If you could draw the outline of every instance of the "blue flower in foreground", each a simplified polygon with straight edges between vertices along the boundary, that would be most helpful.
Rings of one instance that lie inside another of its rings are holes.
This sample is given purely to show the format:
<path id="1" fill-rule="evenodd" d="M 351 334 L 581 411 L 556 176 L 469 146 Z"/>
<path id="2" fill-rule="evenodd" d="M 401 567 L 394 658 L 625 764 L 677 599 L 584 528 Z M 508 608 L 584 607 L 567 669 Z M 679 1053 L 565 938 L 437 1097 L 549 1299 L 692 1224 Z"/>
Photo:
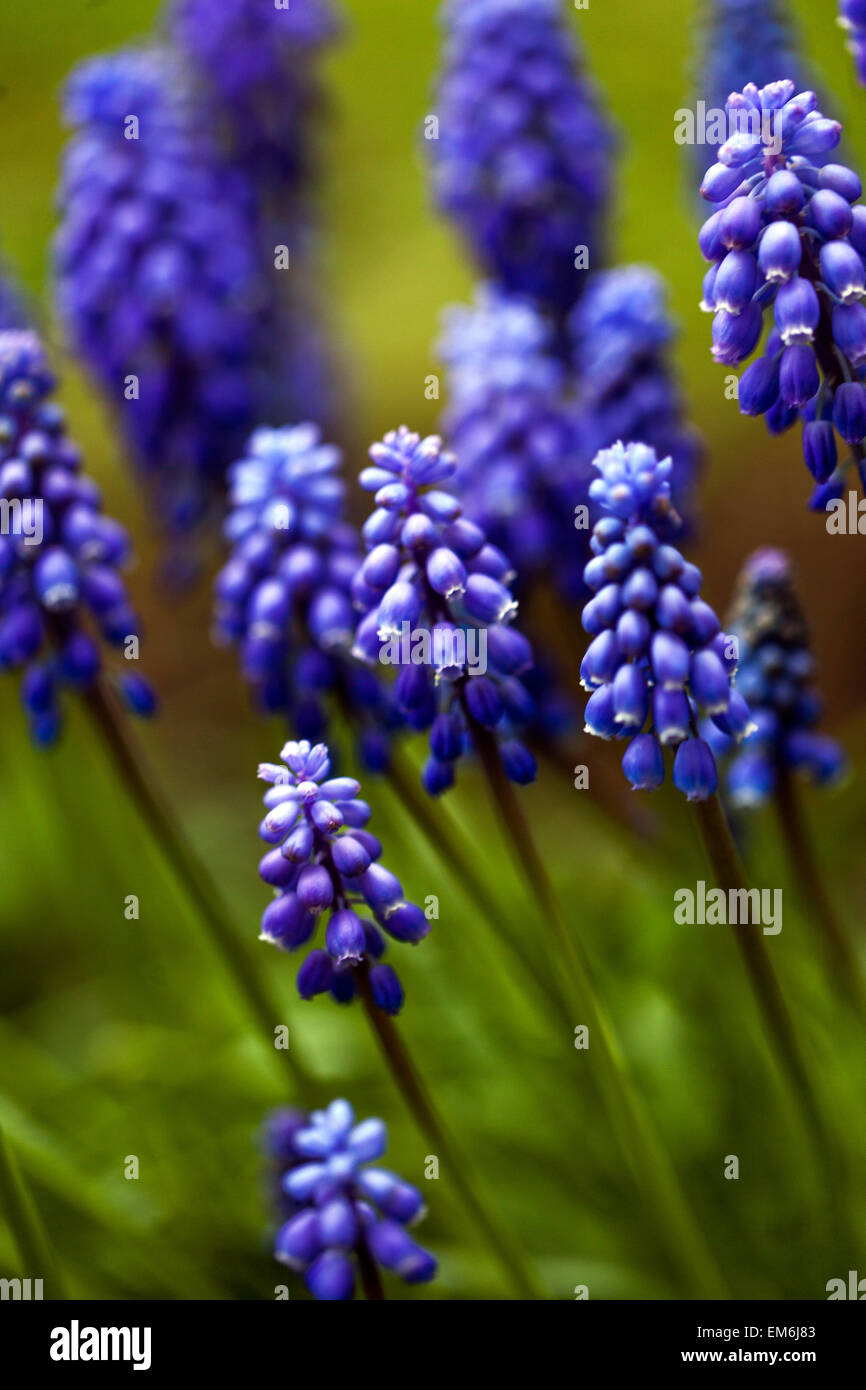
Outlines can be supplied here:
<path id="1" fill-rule="evenodd" d="M 357 533 L 343 518 L 345 487 L 340 475 L 341 451 L 322 440 L 319 428 L 311 423 L 279 429 L 260 429 L 253 434 L 244 457 L 228 471 L 231 507 L 223 530 L 232 555 L 215 580 L 215 634 L 218 640 L 238 645 L 242 672 L 260 712 L 284 714 L 295 733 L 313 742 L 328 737 L 332 704 L 349 711 L 361 729 L 359 752 L 364 765 L 375 771 L 383 770 L 388 758 L 388 734 L 397 720 L 381 684 L 350 656 L 356 617 L 349 589 L 363 555 Z"/>
<path id="2" fill-rule="evenodd" d="M 866 85 L 866 0 L 839 0 L 839 23 L 848 32 L 848 47 L 855 60 L 857 75 L 861 84 Z"/>
<path id="3" fill-rule="evenodd" d="M 736 663 L 730 638 L 726 637 L 712 608 L 700 598 L 702 575 L 675 547 L 661 538 L 670 526 L 672 460 L 659 461 L 654 451 L 643 444 L 616 445 L 598 455 L 594 463 L 600 474 L 590 486 L 590 496 L 605 514 L 595 526 L 591 543 L 593 554 L 583 577 L 594 596 L 583 609 L 582 624 L 593 639 L 581 665 L 581 683 L 592 692 L 586 708 L 586 732 L 604 738 L 626 738 L 630 741 L 623 757 L 623 770 L 635 790 L 654 790 L 664 782 L 664 747 L 676 748 L 672 781 L 691 800 L 704 800 L 715 793 L 718 779 L 714 757 L 707 742 L 695 733 L 700 713 L 737 740 L 751 729 L 748 706 L 732 685 Z"/>
<path id="4" fill-rule="evenodd" d="M 169 34 L 195 68 L 204 74 L 213 89 L 216 111 L 229 121 L 233 151 L 242 162 L 250 162 L 258 176 L 294 185 L 309 174 L 311 121 L 321 103 L 314 63 L 321 49 L 336 37 L 340 27 L 336 11 L 328 0 L 291 0 L 291 4 L 264 0 L 198 0 L 174 0 L 169 13 Z"/>
<path id="5" fill-rule="evenodd" d="M 785 552 L 768 548 L 753 553 L 742 568 L 728 627 L 739 643 L 738 690 L 750 705 L 756 728 L 733 758 L 726 778 L 730 797 L 734 805 L 753 806 L 764 802 L 777 788 L 780 772 L 791 771 L 821 785 L 837 782 L 846 769 L 846 755 L 834 739 L 817 731 L 821 708 L 807 626 L 795 589 L 793 566 Z M 717 729 L 707 736 L 720 754 L 732 750 L 732 741 Z"/>
<path id="6" fill-rule="evenodd" d="M 296 1157 L 283 1179 L 283 1190 L 296 1209 L 275 1236 L 275 1259 L 304 1274 L 308 1289 L 317 1300 L 344 1301 L 354 1296 L 357 1269 L 370 1261 L 410 1284 L 428 1282 L 436 1275 L 437 1260 L 413 1240 L 406 1228 L 421 1219 L 426 1211 L 420 1191 L 394 1173 L 371 1164 L 385 1154 L 388 1132 L 382 1120 L 371 1118 L 356 1124 L 353 1109 L 346 1100 L 335 1100 L 323 1111 L 314 1111 L 300 1128 L 292 1111 L 290 1145 Z"/>
<path id="7" fill-rule="evenodd" d="M 841 127 L 819 113 L 814 92 L 796 94 L 793 82 L 781 81 L 759 90 L 751 84 L 728 99 L 728 113 L 741 119 L 740 129 L 720 148 L 718 160 L 706 173 L 701 192 L 718 207 L 702 228 L 699 246 L 712 267 L 704 279 L 704 307 L 714 313 L 712 353 L 718 362 L 732 366 L 751 358 L 762 336 L 765 312 L 772 310 L 774 322 L 761 355 L 744 371 L 739 384 L 740 411 L 750 415 L 765 414 L 770 432 L 780 433 L 802 418 L 804 458 L 818 485 L 811 504 L 822 510 L 830 498 L 842 495 L 845 466 L 854 458 L 862 470 L 866 417 L 866 308 L 861 301 L 866 288 L 866 207 L 858 202 L 863 188 L 857 174 L 842 165 L 813 163 L 838 143 Z M 839 461 L 837 435 L 851 453 Z"/>
<path id="8" fill-rule="evenodd" d="M 535 760 L 513 732 L 533 719 L 535 704 L 521 676 L 533 666 L 529 642 L 511 624 L 517 608 L 510 586 L 515 576 L 504 553 L 488 542 L 482 528 L 464 515 L 461 503 L 440 485 L 451 481 L 456 464 L 438 436 L 421 437 L 402 426 L 369 449 L 373 465 L 360 473 L 361 488 L 375 494 L 376 509 L 362 528 L 367 552 L 353 585 L 353 595 L 364 616 L 357 629 L 354 651 L 364 661 L 398 667 L 395 701 L 413 729 L 430 729 L 430 758 L 422 775 L 427 792 L 435 795 L 453 784 L 458 759 L 474 745 L 493 737 L 508 778 L 522 784 L 535 779 Z"/>
<path id="9" fill-rule="evenodd" d="M 566 311 L 582 291 L 585 269 L 575 269 L 577 247 L 588 247 L 593 265 L 602 261 L 601 241 L 610 192 L 612 135 L 599 107 L 596 91 L 583 71 L 576 43 L 565 24 L 559 0 L 453 0 L 444 7 L 446 34 L 444 68 L 438 91 L 438 137 L 429 141 L 436 201 L 456 222 L 485 271 L 509 291 L 532 294 L 558 312 Z"/>
<path id="10" fill-rule="evenodd" d="M 574 344 L 574 363 L 579 382 L 583 450 L 589 458 L 620 440 L 641 440 L 656 450 L 660 458 L 671 457 L 674 466 L 670 480 L 672 501 L 682 522 L 691 517 L 694 503 L 693 493 L 702 450 L 696 432 L 685 423 L 683 404 L 671 357 L 676 330 L 670 313 L 664 281 L 656 271 L 647 266 L 631 265 L 591 275 L 586 291 L 571 315 L 570 328 Z"/>
<path id="11" fill-rule="evenodd" d="M 721 0 L 710 0 L 701 19 L 696 96 L 704 102 L 707 113 L 723 111 L 730 92 L 739 90 L 746 79 L 760 87 L 777 80 L 783 73 L 795 80 L 799 91 L 810 84 L 805 81 L 798 40 L 785 0 Z M 703 156 L 705 147 L 696 142 L 693 152 L 699 161 Z M 705 157 L 698 173 L 703 173 L 706 162 Z"/>
<path id="12" fill-rule="evenodd" d="M 383 847 L 365 828 L 370 816 L 370 807 L 357 797 L 361 786 L 353 777 L 331 777 L 328 747 L 303 741 L 287 743 L 281 752 L 282 764 L 260 764 L 258 776 L 272 785 L 264 798 L 267 813 L 259 828 L 260 837 L 272 847 L 259 864 L 260 877 L 278 891 L 263 914 L 261 938 L 291 952 L 310 942 L 322 913 L 328 914 L 324 948 L 309 953 L 297 974 L 298 990 L 305 999 L 328 991 L 337 1002 L 351 1002 L 359 988 L 368 988 L 377 1007 L 395 1015 L 403 1004 L 403 989 L 393 969 L 380 961 L 386 946 L 380 927 L 396 940 L 415 945 L 429 933 L 430 924 L 421 908 L 405 900 L 399 880 L 378 862 Z M 375 922 L 359 916 L 355 906 L 373 915 Z"/>
<path id="13" fill-rule="evenodd" d="M 52 744 L 61 730 L 61 695 L 64 689 L 85 690 L 94 684 L 103 666 L 100 639 L 136 656 L 140 627 L 120 572 L 130 553 L 125 529 L 103 513 L 99 490 L 83 471 L 79 450 L 67 437 L 63 411 L 51 399 L 55 384 L 38 337 L 30 331 L 0 332 L 0 505 L 4 522 L 0 536 L 0 670 L 21 672 L 21 698 L 35 743 Z M 148 684 L 138 675 L 119 675 L 117 684 L 130 710 L 143 716 L 152 713 L 156 702 Z"/>
<path id="14" fill-rule="evenodd" d="M 531 301 L 486 285 L 479 288 L 473 306 L 452 306 L 447 310 L 439 350 L 448 367 L 449 405 L 443 416 L 443 430 L 459 460 L 455 479 L 465 510 L 511 558 L 523 582 L 552 571 L 563 589 L 573 590 L 573 508 L 587 490 L 589 470 L 579 452 L 574 402 L 567 394 L 566 368 L 556 351 L 554 327 Z"/>
<path id="15" fill-rule="evenodd" d="M 163 51 L 132 51 L 87 62 L 70 77 L 65 98 L 65 118 L 76 129 L 67 147 L 59 196 L 61 219 L 55 250 L 60 311 L 76 348 L 117 409 L 135 463 L 155 493 L 162 521 L 171 529 L 183 530 L 199 520 L 215 497 L 221 497 L 224 474 L 259 415 L 260 403 L 270 386 L 263 356 L 273 311 L 260 241 L 255 197 L 244 170 L 226 163 L 211 124 L 200 120 L 179 64 Z"/>

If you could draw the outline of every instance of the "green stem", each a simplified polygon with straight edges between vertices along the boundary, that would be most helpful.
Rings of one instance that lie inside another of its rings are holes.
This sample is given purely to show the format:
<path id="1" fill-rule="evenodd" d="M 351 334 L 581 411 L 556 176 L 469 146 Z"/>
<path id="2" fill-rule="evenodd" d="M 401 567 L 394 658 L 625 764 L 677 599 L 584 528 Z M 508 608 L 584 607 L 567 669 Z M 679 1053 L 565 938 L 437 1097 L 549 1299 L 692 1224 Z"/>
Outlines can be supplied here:
<path id="1" fill-rule="evenodd" d="M 188 894 L 247 1006 L 265 1043 L 278 1055 L 289 1073 L 294 1094 L 301 1103 L 310 1106 L 315 1102 L 315 1084 L 291 1049 L 274 1049 L 271 1041 L 282 1011 L 269 995 L 238 938 L 231 918 L 208 871 L 187 843 L 182 829 L 158 790 L 152 772 L 146 767 L 141 749 L 134 744 L 132 732 L 121 721 L 113 695 L 100 680 L 85 693 L 86 708 L 125 785 L 184 891 Z"/>
<path id="2" fill-rule="evenodd" d="M 478 1195 L 478 1182 L 470 1179 L 468 1161 L 450 1135 L 437 1111 L 403 1038 L 392 1018 L 376 1007 L 369 982 L 368 967 L 365 963 L 355 971 L 358 987 L 367 1015 L 385 1062 L 419 1127 L 436 1148 L 461 1199 L 496 1254 L 502 1266 L 521 1299 L 544 1299 L 546 1295 L 526 1266 L 523 1253 L 512 1239 L 508 1231 Z"/>
<path id="3" fill-rule="evenodd" d="M 775 802 L 790 868 L 820 936 L 832 971 L 845 996 L 859 1009 L 863 1008 L 863 988 L 857 959 L 849 938 L 837 916 L 824 884 L 815 856 L 812 841 L 805 823 L 796 787 L 788 769 L 779 769 Z"/>
<path id="4" fill-rule="evenodd" d="M 13 1153 L 2 1130 L 0 1130 L 0 1195 L 12 1237 L 19 1253 L 22 1277 L 31 1279 L 42 1279 L 49 1289 L 48 1298 L 63 1299 L 65 1294 L 60 1272 L 51 1246 L 36 1208 L 26 1187 Z"/>
<path id="5" fill-rule="evenodd" d="M 825 1125 L 798 1045 L 794 1027 L 772 964 L 757 928 L 738 921 L 731 926 L 778 1061 L 800 1104 L 809 1134 L 817 1145 L 821 1158 L 826 1161 L 830 1154 Z M 709 800 L 693 802 L 701 835 L 718 887 L 726 892 L 746 890 L 745 875 L 718 796 L 714 794 Z"/>
<path id="6" fill-rule="evenodd" d="M 536 955 L 525 948 L 522 941 L 511 927 L 503 910 L 495 905 L 465 850 L 450 818 L 440 802 L 433 814 L 425 797 L 421 795 L 395 753 L 389 765 L 388 778 L 396 793 L 443 864 L 467 890 L 483 913 L 498 940 L 508 948 L 521 968 L 522 976 L 532 980 L 546 1002 L 551 1002 L 567 1025 L 570 1021 L 570 1014 L 555 977 L 547 978 L 539 967 Z"/>
<path id="7" fill-rule="evenodd" d="M 596 1085 L 601 1100 L 607 1109 L 635 1181 L 655 1209 L 673 1261 L 681 1264 L 700 1296 L 710 1299 L 728 1298 L 728 1290 L 684 1196 L 677 1177 L 649 1115 L 631 1083 L 615 1032 L 597 995 L 583 950 L 566 929 L 553 889 L 522 808 L 503 767 L 494 737 L 475 722 L 464 704 L 464 712 L 504 830 L 522 864 L 533 896 L 542 907 L 542 918 L 550 933 L 555 956 L 566 967 L 577 1018 L 589 1026 L 591 1054 L 598 1058 L 603 1075 Z"/>

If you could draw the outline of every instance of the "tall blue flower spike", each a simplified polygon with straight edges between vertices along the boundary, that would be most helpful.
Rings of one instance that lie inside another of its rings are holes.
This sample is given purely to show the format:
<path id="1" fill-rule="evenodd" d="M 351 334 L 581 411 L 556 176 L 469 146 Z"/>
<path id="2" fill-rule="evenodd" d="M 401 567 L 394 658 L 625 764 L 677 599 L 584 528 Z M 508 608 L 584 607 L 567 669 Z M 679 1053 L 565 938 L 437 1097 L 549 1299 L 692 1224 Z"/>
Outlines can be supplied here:
<path id="1" fill-rule="evenodd" d="M 60 311 L 71 339 L 110 400 L 117 403 L 119 419 L 134 461 L 154 491 L 162 523 L 172 530 L 184 530 L 200 518 L 221 491 L 225 470 L 255 422 L 261 391 L 261 351 L 267 308 L 253 194 L 243 170 L 226 164 L 214 134 L 199 123 L 181 67 L 166 51 L 131 51 L 88 61 L 72 74 L 66 89 L 65 116 L 75 131 L 67 147 L 59 196 L 61 219 L 55 251 Z"/>
<path id="2" fill-rule="evenodd" d="M 784 552 L 766 547 L 751 555 L 741 571 L 727 629 L 739 642 L 738 692 L 748 701 L 756 727 L 739 750 L 719 729 L 711 728 L 706 735 L 718 754 L 734 753 L 727 774 L 727 788 L 732 804 L 743 807 L 759 806 L 777 790 L 780 776 L 787 770 L 820 785 L 835 784 L 843 775 L 848 763 L 838 741 L 818 731 L 821 707 L 807 625 L 797 596 L 792 563 Z"/>
<path id="3" fill-rule="evenodd" d="M 339 1003 L 351 1002 L 358 990 L 356 973 L 361 970 L 377 1007 L 393 1015 L 403 1006 L 403 989 L 393 969 L 380 961 L 386 944 L 380 928 L 396 941 L 415 945 L 429 933 L 430 924 L 421 908 L 405 900 L 399 880 L 378 862 L 383 848 L 377 839 L 365 829 L 371 808 L 359 798 L 360 784 L 352 777 L 331 777 L 328 747 L 294 740 L 283 747 L 280 764 L 261 764 L 257 775 L 271 785 L 264 798 L 267 811 L 258 834 L 271 848 L 259 864 L 260 877 L 277 891 L 263 915 L 261 939 L 292 952 L 312 939 L 322 914 L 329 914 L 324 947 L 309 952 L 296 977 L 300 995 L 307 999 L 327 991 Z M 376 920 L 359 916 L 356 906 Z"/>
<path id="4" fill-rule="evenodd" d="M 672 502 L 682 523 L 690 523 L 694 509 L 694 492 L 702 449 L 696 431 L 686 423 L 682 398 L 671 358 L 676 334 L 663 278 L 649 266 L 629 265 L 591 275 L 587 289 L 570 318 L 574 365 L 578 380 L 582 450 L 589 459 L 619 440 L 644 442 L 654 448 L 660 458 L 671 457 L 674 466 L 670 481 Z"/>
<path id="5" fill-rule="evenodd" d="M 383 771 L 389 759 L 389 735 L 400 721 L 385 686 L 351 656 L 356 619 L 350 588 L 363 554 L 357 533 L 344 519 L 345 486 L 340 475 L 341 451 L 322 440 L 318 426 L 310 423 L 279 429 L 260 428 L 253 434 L 244 456 L 229 469 L 230 508 L 223 531 L 232 553 L 215 580 L 215 637 L 238 647 L 242 672 L 259 712 L 284 715 L 295 735 L 314 743 L 330 736 L 332 714 L 350 712 L 358 733 L 358 756 L 367 770 Z"/>
<path id="6" fill-rule="evenodd" d="M 581 665 L 581 683 L 592 692 L 586 707 L 586 732 L 607 739 L 629 739 L 621 765 L 634 790 L 655 790 L 664 780 L 664 748 L 675 748 L 673 783 L 690 800 L 704 800 L 716 792 L 719 777 L 708 741 L 698 736 L 697 721 L 702 714 L 735 739 L 742 739 L 752 726 L 747 703 L 733 687 L 736 664 L 735 647 L 721 629 L 713 609 L 700 598 L 702 575 L 667 539 L 673 518 L 670 491 L 672 460 L 659 461 L 654 450 L 642 444 L 618 444 L 596 456 L 598 475 L 590 487 L 590 496 L 604 514 L 595 526 L 585 580 L 593 596 L 583 610 L 583 626 L 592 638 Z"/>
<path id="7" fill-rule="evenodd" d="M 441 486 L 454 476 L 455 461 L 438 436 L 422 437 L 402 426 L 369 449 L 373 465 L 360 473 L 361 488 L 375 494 L 376 508 L 362 529 L 367 552 L 353 584 L 353 597 L 364 616 L 357 629 L 354 651 L 364 661 L 396 666 L 395 700 L 411 727 L 430 730 L 430 756 L 422 777 L 427 792 L 436 795 L 453 784 L 458 762 L 479 737 L 494 737 L 508 778 L 520 784 L 535 779 L 535 759 L 514 733 L 533 719 L 535 704 L 521 676 L 533 667 L 531 644 L 511 623 L 518 607 L 510 587 L 515 575 L 504 553 L 488 542 L 483 529 L 464 515 L 460 501 Z"/>
<path id="8" fill-rule="evenodd" d="M 93 686 L 103 669 L 102 643 L 109 643 L 136 657 L 141 624 L 130 604 L 121 572 L 130 552 L 125 529 L 103 513 L 99 490 L 83 470 L 79 449 L 67 437 L 63 410 L 51 399 L 56 385 L 37 335 L 29 330 L 0 331 L 0 504 L 5 514 L 0 543 L 0 670 L 21 672 L 21 699 L 35 743 L 48 746 L 58 738 L 62 721 L 61 698 L 64 690 L 83 691 Z M 146 681 L 131 672 L 117 676 L 117 685 L 129 709 L 143 716 L 153 712 L 156 701 Z"/>
<path id="9" fill-rule="evenodd" d="M 429 1282 L 437 1272 L 436 1258 L 412 1239 L 407 1228 L 425 1216 L 424 1201 L 418 1189 L 392 1172 L 374 1165 L 384 1154 L 388 1143 L 385 1122 L 373 1118 L 356 1123 L 353 1109 L 346 1100 L 334 1100 L 327 1108 L 302 1119 L 290 1111 L 283 1122 L 272 1116 L 279 1125 L 281 1158 L 287 1164 L 281 1187 L 293 1211 L 275 1236 L 275 1259 L 304 1274 L 306 1285 L 315 1299 L 339 1302 L 353 1298 L 358 1271 L 363 1279 L 365 1263 L 371 1262 L 410 1284 Z"/>
<path id="10" fill-rule="evenodd" d="M 718 158 L 703 178 L 702 195 L 717 207 L 700 231 L 700 249 L 711 266 L 704 279 L 703 307 L 714 314 L 712 353 L 717 362 L 732 367 L 753 357 L 772 310 L 773 323 L 761 354 L 744 370 L 738 387 L 741 413 L 766 416 L 769 431 L 779 434 L 801 419 L 804 458 L 817 484 L 811 503 L 818 510 L 844 491 L 847 464 L 855 460 L 864 479 L 864 439 L 866 435 L 866 308 L 861 301 L 866 289 L 866 208 L 859 201 L 863 187 L 858 176 L 842 164 L 814 164 L 839 143 L 841 125 L 820 115 L 814 92 L 796 94 L 793 82 L 785 80 L 759 90 L 751 84 L 728 99 L 728 111 L 742 127 L 719 149 Z"/>
<path id="11" fill-rule="evenodd" d="M 593 268 L 604 260 L 604 225 L 610 194 L 613 137 L 593 85 L 584 71 L 576 42 L 565 24 L 559 0 L 450 0 L 443 8 L 445 35 L 444 65 L 437 94 L 437 138 L 428 140 L 436 202 L 455 221 L 484 272 L 509 292 L 533 295 L 558 314 L 567 311 L 583 289 L 586 267 L 575 268 L 581 246 L 587 248 Z"/>
<path id="12" fill-rule="evenodd" d="M 586 495 L 590 470 L 579 448 L 577 415 L 566 366 L 558 352 L 554 326 L 531 300 L 482 285 L 471 306 L 455 305 L 446 310 L 439 350 L 448 368 L 448 403 L 441 426 L 458 460 L 455 482 L 465 510 L 510 557 L 523 583 L 552 572 L 560 587 L 572 594 L 579 575 L 573 555 L 574 508 Z"/>
<path id="13" fill-rule="evenodd" d="M 291 0 L 291 4 L 277 4 L 269 0 L 196 0 L 173 0 L 168 15 L 168 33 L 190 62 L 206 78 L 236 158 L 252 169 L 257 179 L 282 184 L 281 193 L 296 192 L 310 175 L 312 159 L 310 145 L 315 116 L 323 103 L 314 63 L 323 47 L 335 39 L 341 27 L 336 9 L 328 0 Z"/>
<path id="14" fill-rule="evenodd" d="M 839 0 L 839 23 L 847 32 L 849 49 L 855 61 L 857 76 L 861 84 L 866 85 L 866 0 Z"/>
<path id="15" fill-rule="evenodd" d="M 134 50 L 88 61 L 74 72 L 67 86 L 65 112 L 74 132 L 67 147 L 59 196 L 61 216 L 55 254 L 60 312 L 74 345 L 117 410 L 130 453 L 154 499 L 160 521 L 168 531 L 183 532 L 222 507 L 226 470 L 257 423 L 268 418 L 314 418 L 323 425 L 334 413 L 329 354 L 308 283 L 276 269 L 279 254 L 303 257 L 310 219 L 294 200 L 288 210 L 259 177 L 255 161 L 241 159 L 190 66 L 168 50 Z"/>

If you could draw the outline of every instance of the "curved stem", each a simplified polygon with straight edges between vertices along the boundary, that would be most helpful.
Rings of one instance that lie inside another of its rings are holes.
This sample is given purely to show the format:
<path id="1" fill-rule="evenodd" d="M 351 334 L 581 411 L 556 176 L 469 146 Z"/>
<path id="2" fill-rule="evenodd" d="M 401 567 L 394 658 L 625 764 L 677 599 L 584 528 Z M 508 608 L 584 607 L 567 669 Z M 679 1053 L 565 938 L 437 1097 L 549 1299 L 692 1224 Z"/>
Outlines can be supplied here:
<path id="1" fill-rule="evenodd" d="M 758 930 L 738 921 L 731 926 L 778 1061 L 800 1104 L 809 1134 L 816 1143 L 821 1160 L 834 1159 L 825 1126 L 808 1073 L 800 1053 L 795 1030 L 774 969 Z M 719 798 L 716 794 L 708 800 L 693 802 L 700 831 L 714 874 L 717 886 L 726 892 L 747 890 L 746 879 Z"/>
<path id="2" fill-rule="evenodd" d="M 188 894 L 247 1006 L 264 1041 L 271 1040 L 282 1011 L 271 999 L 238 938 L 231 918 L 208 871 L 188 844 L 181 827 L 157 789 L 152 772 L 146 767 L 141 750 L 134 744 L 132 732 L 121 721 L 113 695 L 100 679 L 83 694 L 86 708 L 125 785 L 184 891 Z M 300 1101 L 309 1106 L 315 1102 L 315 1090 L 312 1079 L 290 1049 L 277 1050 L 272 1047 L 289 1072 L 294 1092 Z"/>
<path id="3" fill-rule="evenodd" d="M 9 1228 L 20 1257 L 22 1276 L 26 1279 L 42 1279 L 49 1287 L 48 1298 L 63 1299 L 65 1295 L 60 1273 L 53 1251 L 36 1208 L 27 1189 L 14 1155 L 1 1128 L 0 1130 L 0 1199 L 5 1210 Z"/>
<path id="4" fill-rule="evenodd" d="M 631 1083 L 615 1032 L 595 991 L 588 962 L 580 946 L 566 928 L 557 901 L 523 809 L 506 774 L 494 736 L 476 724 L 464 702 L 464 713 L 504 830 L 523 867 L 532 894 L 542 909 L 542 919 L 550 933 L 555 954 L 567 971 L 578 1022 L 586 1022 L 590 1031 L 591 1053 L 599 1060 L 602 1076 L 596 1084 L 600 1098 L 606 1108 L 636 1182 L 654 1208 L 663 1228 L 672 1262 L 681 1265 L 701 1297 L 716 1299 L 730 1296 L 682 1191 L 677 1176 L 649 1115 Z"/>
<path id="5" fill-rule="evenodd" d="M 436 1147 L 446 1166 L 450 1178 L 476 1223 L 495 1252 L 502 1266 L 521 1299 L 545 1298 L 545 1294 L 526 1267 L 524 1255 L 506 1229 L 478 1195 L 478 1183 L 469 1180 L 467 1157 L 458 1148 L 438 1113 L 401 1034 L 391 1017 L 376 1007 L 369 982 L 368 966 L 364 963 L 356 969 L 357 984 L 369 1021 L 380 1047 L 384 1060 L 419 1127 Z"/>
<path id="6" fill-rule="evenodd" d="M 532 980 L 546 1001 L 552 1001 L 563 1020 L 568 1023 L 570 1015 L 555 978 L 547 978 L 539 968 L 536 956 L 525 948 L 519 937 L 511 928 L 502 910 L 494 904 L 474 866 L 470 856 L 466 852 L 445 809 L 440 804 L 435 815 L 394 754 L 388 769 L 388 780 L 444 866 L 449 869 L 468 891 L 482 911 L 497 937 L 512 953 L 525 975 Z"/>
<path id="7" fill-rule="evenodd" d="M 789 770 L 781 767 L 778 774 L 775 802 L 791 871 L 810 910 L 810 914 L 822 940 L 829 963 L 838 983 L 850 1002 L 859 1008 L 863 1006 L 863 991 L 858 962 L 850 940 L 837 916 L 824 884 L 814 852 L 812 840 L 804 820 L 798 794 Z"/>

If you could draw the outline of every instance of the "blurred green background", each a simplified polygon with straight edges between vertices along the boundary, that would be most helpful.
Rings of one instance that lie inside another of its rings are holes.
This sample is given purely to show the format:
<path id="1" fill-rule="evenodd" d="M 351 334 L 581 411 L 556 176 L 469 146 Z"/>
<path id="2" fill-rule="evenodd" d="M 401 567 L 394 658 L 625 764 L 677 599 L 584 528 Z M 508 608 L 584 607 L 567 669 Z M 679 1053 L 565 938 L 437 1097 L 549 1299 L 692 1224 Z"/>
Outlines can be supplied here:
<path id="1" fill-rule="evenodd" d="M 51 1236 L 69 1291 L 81 1297 L 270 1298 L 284 1275 L 269 1257 L 255 1132 L 267 1108 L 291 1100 L 277 1054 L 250 1022 L 241 999 L 84 720 L 73 714 L 60 748 L 46 756 L 30 749 L 11 682 L 0 687 L 0 913 L 4 967 L 0 984 L 0 1118 Z M 825 1187 L 771 1062 L 733 946 L 725 929 L 674 926 L 672 891 L 704 874 L 695 832 L 678 798 L 660 792 L 650 810 L 671 827 L 672 857 L 606 821 L 592 796 L 548 772 L 523 798 L 574 931 L 581 934 L 638 1082 L 730 1288 L 736 1296 L 822 1298 L 827 1280 L 862 1264 L 866 1210 L 862 1190 L 850 1199 L 848 1233 L 833 1234 L 825 1216 Z M 691 1288 L 668 1262 L 653 1214 L 637 1196 L 570 1036 L 523 983 L 456 875 L 443 869 L 386 788 L 367 782 L 377 830 L 411 897 L 440 896 L 440 923 L 418 953 L 401 952 L 408 1002 L 401 1022 L 442 1107 L 496 1205 L 558 1299 L 587 1284 L 592 1298 L 689 1298 Z M 678 354 L 693 417 L 707 439 L 703 534 L 698 549 L 708 600 L 723 609 L 739 563 L 757 543 L 783 544 L 796 555 L 828 702 L 827 726 L 846 742 L 856 776 L 839 793 L 806 802 L 832 895 L 863 948 L 863 702 L 866 576 L 858 537 L 830 537 L 804 504 L 810 485 L 793 435 L 774 441 L 723 397 L 723 374 L 708 356 L 709 321 L 696 310 L 702 273 L 684 151 L 673 143 L 674 111 L 688 102 L 692 29 L 701 6 L 678 0 L 608 0 L 573 17 L 622 135 L 614 257 L 651 262 L 666 275 L 683 332 Z M 447 1179 L 423 1184 L 425 1144 L 383 1072 L 359 1011 L 296 1002 L 293 963 L 255 942 L 266 891 L 257 879 L 258 761 L 276 757 L 283 733 L 250 717 L 232 656 L 209 645 L 207 589 L 178 606 L 153 588 L 154 542 L 107 413 L 68 356 L 56 351 L 72 428 L 113 512 L 132 528 L 140 559 L 131 587 L 148 624 L 143 666 L 162 692 L 163 714 L 144 739 L 190 837 L 230 899 L 248 959 L 275 993 L 323 1102 L 338 1094 L 390 1123 L 389 1164 L 426 1188 L 430 1210 L 421 1238 L 441 1257 L 441 1279 L 418 1294 L 393 1285 L 393 1297 L 488 1298 L 508 1293 Z M 441 305 L 470 293 L 473 274 L 450 230 L 429 209 L 419 134 L 437 60 L 436 6 L 423 0 L 342 0 L 351 25 L 325 68 L 332 101 L 321 250 L 327 304 L 352 377 L 356 472 L 366 443 L 397 423 L 433 428 L 436 406 L 423 397 Z M 76 60 L 143 35 L 159 14 L 157 0 L 8 0 L 0 12 L 0 243 L 10 268 L 50 322 L 49 243 L 61 144 L 57 89 Z M 864 1171 L 863 1032 L 829 991 L 808 922 L 788 893 L 783 935 L 769 941 L 806 1051 L 854 1173 Z M 472 774 L 447 801 L 480 872 L 491 880 L 503 915 L 533 951 L 540 924 Z M 866 167 L 865 105 L 830 0 L 802 0 L 792 9 L 861 168 Z M 755 882 L 789 886 L 771 813 L 752 823 L 747 846 Z M 0 1275 L 21 1272 L 6 1228 L 0 1230 Z M 725 1155 L 740 1155 L 741 1180 L 724 1180 Z M 140 896 L 140 920 L 124 919 L 125 895 Z M 125 1157 L 139 1156 L 140 1179 L 124 1179 Z"/>

